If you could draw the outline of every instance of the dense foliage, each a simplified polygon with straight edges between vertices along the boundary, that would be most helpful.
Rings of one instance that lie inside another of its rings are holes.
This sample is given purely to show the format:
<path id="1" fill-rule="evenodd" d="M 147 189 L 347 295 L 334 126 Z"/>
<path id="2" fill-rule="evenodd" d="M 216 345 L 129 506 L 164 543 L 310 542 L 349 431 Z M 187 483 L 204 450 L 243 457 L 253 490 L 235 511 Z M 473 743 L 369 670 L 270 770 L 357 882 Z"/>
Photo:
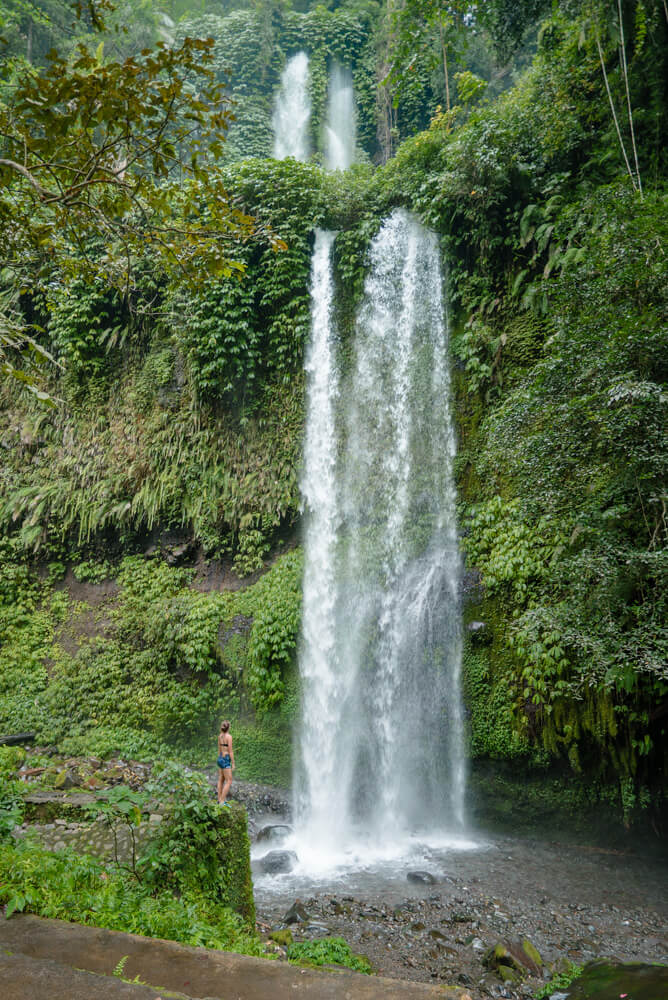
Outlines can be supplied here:
<path id="1" fill-rule="evenodd" d="M 481 427 L 475 452 L 469 451 L 468 492 L 477 502 L 468 516 L 470 534 L 465 543 L 470 559 L 482 572 L 487 592 L 503 601 L 510 619 L 507 632 L 517 721 L 553 752 L 565 752 L 575 769 L 616 773 L 622 781 L 636 778 L 641 785 L 663 768 L 665 714 L 668 692 L 666 617 L 666 523 L 662 487 L 666 469 L 665 430 L 666 287 L 664 261 L 647 256 L 652 239 L 666 243 L 666 198 L 647 198 L 640 214 L 631 195 L 615 186 L 588 199 L 586 209 L 590 222 L 580 262 L 566 265 L 550 292 L 552 337 L 528 371 L 513 365 L 511 335 L 503 346 L 499 367 L 514 372 L 515 385 L 500 395 Z"/>
<path id="2" fill-rule="evenodd" d="M 68 920 L 200 946 L 226 949 L 259 956 L 263 948 L 254 931 L 254 906 L 250 879 L 249 848 L 245 814 L 240 808 L 222 810 L 211 798 L 209 786 L 200 776 L 185 776 L 182 769 L 167 768 L 154 775 L 158 785 L 147 792 L 160 790 L 167 816 L 155 829 L 135 867 L 129 869 L 123 865 L 77 854 L 68 849 L 54 852 L 43 849 L 30 836 L 15 843 L 0 826 L 0 901 L 5 905 L 7 918 L 14 912 L 31 912 L 46 917 Z M 4 747 L 0 753 L 0 766 L 5 776 L 11 765 Z M 126 790 L 114 789 L 122 795 L 133 795 Z"/>
<path id="3" fill-rule="evenodd" d="M 12 314 L 39 331 L 39 347 L 64 367 L 51 370 L 48 390 L 58 405 L 47 411 L 9 382 L 1 389 L 0 438 L 7 454 L 0 477 L 0 520 L 5 558 L 0 583 L 5 726 L 29 727 L 71 748 L 156 747 L 204 737 L 222 706 L 242 713 L 241 742 L 263 712 L 262 728 L 246 746 L 254 777 L 280 756 L 280 774 L 288 775 L 285 733 L 295 704 L 293 657 L 299 625 L 299 555 L 290 551 L 251 587 L 231 593 L 202 593 L 192 587 L 192 574 L 136 555 L 178 533 L 189 561 L 224 558 L 239 576 L 260 571 L 296 527 L 303 410 L 303 355 L 309 327 L 309 270 L 314 227 L 335 229 L 337 304 L 343 340 L 350 338 L 367 264 L 367 249 L 383 215 L 398 203 L 411 208 L 440 235 L 450 295 L 461 520 L 474 597 L 466 618 L 485 619 L 487 632 L 467 637 L 464 659 L 472 754 L 534 767 L 569 769 L 618 802 L 627 817 L 663 794 L 668 699 L 666 613 L 666 170 L 668 22 L 660 0 L 552 4 L 496 2 L 484 5 L 406 3 L 397 14 L 372 2 L 291 10 L 267 2 L 240 11 L 222 3 L 204 15 L 173 6 L 177 44 L 192 30 L 215 36 L 207 49 L 216 86 L 228 78 L 237 103 L 226 152 L 209 178 L 265 236 L 232 246 L 242 279 L 203 274 L 197 285 L 169 281 L 158 261 L 141 260 L 141 279 L 129 296 L 100 274 L 12 289 Z M 332 59 L 353 67 L 363 161 L 344 174 L 328 175 L 317 165 L 268 160 L 272 100 L 287 58 L 303 46 L 309 53 L 316 147 Z M 95 623 L 78 649 L 66 648 L 61 637 L 86 613 L 53 583 L 70 563 L 82 579 L 106 560 L 120 588 L 107 624 Z M 120 685 L 131 683 L 133 694 L 118 711 Z M 505 62 L 515 51 L 514 80 Z"/>
<path id="4" fill-rule="evenodd" d="M 94 605 L 69 597 L 66 589 L 52 589 L 53 579 L 41 581 L 5 547 L 2 572 L 3 600 L 0 609 L 0 730 L 34 728 L 42 745 L 56 743 L 68 752 L 93 752 L 103 755 L 120 748 L 131 756 L 181 753 L 186 759 L 206 761 L 214 758 L 216 723 L 224 714 L 240 719 L 241 727 L 237 734 L 241 776 L 258 777 L 272 769 L 285 781 L 287 761 L 282 753 L 263 761 L 245 754 L 246 744 L 267 751 L 278 728 L 279 742 L 285 747 L 287 719 L 270 711 L 290 687 L 290 675 L 299 622 L 301 561 L 300 552 L 288 552 L 254 585 L 239 591 L 202 593 L 187 586 L 194 571 L 169 567 L 164 561 L 127 556 L 113 572 L 117 581 L 89 586 L 91 595 L 100 594 Z M 256 741 L 256 713 L 265 718 L 260 739 Z M 65 568 L 51 563 L 50 573 L 60 576 Z"/>

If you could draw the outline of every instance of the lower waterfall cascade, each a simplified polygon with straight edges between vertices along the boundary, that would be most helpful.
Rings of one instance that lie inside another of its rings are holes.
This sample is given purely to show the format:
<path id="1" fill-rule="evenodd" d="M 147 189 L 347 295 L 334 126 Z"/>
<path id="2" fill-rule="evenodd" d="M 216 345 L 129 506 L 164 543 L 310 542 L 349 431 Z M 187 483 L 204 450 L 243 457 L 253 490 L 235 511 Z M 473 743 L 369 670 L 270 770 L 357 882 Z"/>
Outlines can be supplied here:
<path id="1" fill-rule="evenodd" d="M 459 598 L 460 568 L 452 471 L 455 443 L 449 408 L 448 330 L 437 239 L 410 214 L 399 208 L 385 221 L 370 247 L 370 266 L 355 327 L 352 360 L 343 368 L 336 322 L 332 252 L 334 233 L 317 232 L 312 262 L 311 295 L 312 336 L 307 355 L 307 410 L 302 491 L 305 519 L 305 559 L 302 633 L 299 656 L 302 691 L 302 711 L 296 769 L 295 820 L 299 852 L 335 860 L 364 844 L 381 855 L 413 836 L 464 831 L 465 765 L 460 687 L 461 633 Z"/>

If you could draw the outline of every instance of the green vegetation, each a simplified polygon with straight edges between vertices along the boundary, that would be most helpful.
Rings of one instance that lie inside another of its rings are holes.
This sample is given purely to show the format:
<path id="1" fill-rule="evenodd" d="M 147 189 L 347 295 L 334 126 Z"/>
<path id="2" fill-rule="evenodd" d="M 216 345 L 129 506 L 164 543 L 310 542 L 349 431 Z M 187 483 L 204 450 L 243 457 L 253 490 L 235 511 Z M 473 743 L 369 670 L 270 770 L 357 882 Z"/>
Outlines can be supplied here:
<path id="1" fill-rule="evenodd" d="M 181 225 L 190 212 L 206 230 L 215 191 L 238 225 L 221 246 L 219 264 L 239 272 L 228 278 L 206 264 L 208 248 L 187 238 L 178 252 L 197 280 L 187 279 L 124 231 L 131 260 L 119 262 L 102 236 L 81 242 L 67 198 L 44 203 L 28 177 L 5 165 L 1 177 L 8 220 L 18 205 L 40 249 L 1 265 L 3 335 L 11 360 L 54 405 L 47 409 L 12 377 L 0 385 L 0 531 L 1 727 L 37 730 L 40 740 L 74 751 L 210 756 L 216 718 L 235 717 L 240 764 L 248 777 L 286 781 L 297 692 L 294 664 L 300 609 L 300 555 L 290 548 L 298 521 L 305 345 L 309 324 L 309 267 L 314 227 L 335 228 L 337 307 L 345 355 L 350 350 L 369 246 L 383 216 L 396 205 L 408 206 L 439 234 L 448 275 L 461 527 L 472 584 L 464 618 L 486 622 L 485 634 L 465 633 L 464 674 L 473 757 L 504 762 L 540 781 L 574 773 L 586 799 L 614 804 L 624 820 L 660 823 L 665 801 L 668 637 L 666 633 L 666 170 L 668 23 L 662 2 L 495 2 L 479 5 L 407 3 L 397 12 L 372 0 L 290 10 L 268 1 L 243 10 L 221 1 L 202 15 L 184 3 L 167 5 L 169 24 L 150 4 L 107 15 L 133 23 L 113 44 L 86 13 L 79 71 L 61 18 L 45 0 L 34 11 L 0 0 L 7 45 L 0 111 L 16 130 L 21 97 L 44 91 L 37 155 L 56 155 L 45 130 L 55 76 L 114 79 L 119 61 L 167 34 L 177 42 L 144 68 L 150 79 L 194 30 L 213 34 L 201 50 L 211 88 L 221 87 L 228 67 L 237 120 L 207 175 L 160 181 L 162 167 L 184 162 L 179 123 L 159 142 L 150 196 Z M 268 160 L 272 97 L 286 59 L 303 46 L 310 54 L 314 142 L 322 125 L 328 68 L 333 58 L 351 66 L 359 105 L 360 163 L 344 174 L 328 175 L 317 164 Z M 37 238 L 47 212 L 67 214 L 44 249 Z M 211 560 L 223 561 L 221 591 L 202 592 Z M 48 37 L 59 45 L 59 63 L 44 67 Z M 101 595 L 97 606 L 80 601 L 66 567 L 87 595 Z M 31 357 L 54 358 L 37 381 Z M 95 122 L 116 136 L 106 104 Z"/>
<path id="2" fill-rule="evenodd" d="M 243 922 L 227 908 L 195 894 L 176 897 L 169 891 L 154 892 L 128 875 L 112 869 L 95 859 L 68 851 L 52 853 L 27 841 L 16 846 L 0 844 L 1 901 L 7 906 L 7 915 L 16 912 L 32 912 L 44 917 L 66 920 L 176 941 L 190 945 L 224 949 L 257 955 L 261 954 L 261 946 L 258 940 L 244 929 Z"/>
<path id="3" fill-rule="evenodd" d="M 534 994 L 535 1000 L 545 1000 L 551 996 L 554 992 L 568 988 L 582 973 L 583 967 L 569 962 L 570 967 L 552 978 L 549 982 L 545 984 Z"/>
<path id="4" fill-rule="evenodd" d="M 355 971 L 368 974 L 372 972 L 371 964 L 364 956 L 353 953 L 344 939 L 339 937 L 333 937 L 309 941 L 288 944 L 287 952 L 289 961 L 295 964 L 314 967 L 330 965 L 347 967 Z"/>
<path id="5" fill-rule="evenodd" d="M 2 653 L 0 729 L 34 728 L 41 744 L 57 744 L 68 752 L 92 752 L 104 755 L 118 749 L 133 756 L 181 754 L 199 761 L 214 760 L 217 722 L 224 715 L 243 720 L 238 736 L 240 775 L 259 778 L 273 773 L 284 782 L 289 768 L 285 747 L 289 747 L 289 713 L 295 709 L 294 697 L 285 699 L 279 710 L 271 711 L 291 683 L 292 661 L 299 626 L 301 553 L 294 550 L 277 559 L 273 567 L 252 586 L 232 592 L 201 593 L 188 587 L 194 571 L 172 567 L 160 560 L 126 556 L 114 573 L 119 590 L 96 609 L 42 583 L 23 563 L 5 558 L 2 575 L 5 599 L 0 607 Z M 262 719 L 263 735 L 252 753 L 258 714 Z M 272 753 L 272 739 L 283 748 L 281 753 Z M 248 761 L 244 762 L 246 743 L 249 747 Z M 95 575 L 89 562 L 87 576 Z"/>
<path id="6" fill-rule="evenodd" d="M 185 775 L 182 768 L 168 766 L 154 770 L 153 783 L 141 794 L 119 786 L 99 796 L 98 801 L 90 807 L 91 819 L 102 811 L 110 824 L 126 821 L 138 824 L 153 795 L 159 794 L 166 810 L 164 820 L 156 826 L 142 854 L 126 862 L 105 862 L 67 850 L 52 852 L 43 849 L 29 836 L 14 843 L 5 820 L 6 778 L 17 762 L 16 754 L 0 751 L 4 798 L 0 806 L 0 900 L 6 907 L 6 917 L 17 911 L 173 940 L 192 945 L 233 950 L 259 956 L 263 950 L 254 930 L 255 912 L 250 873 L 249 845 L 245 810 L 236 805 L 222 810 L 212 799 L 207 781 L 197 775 Z"/>

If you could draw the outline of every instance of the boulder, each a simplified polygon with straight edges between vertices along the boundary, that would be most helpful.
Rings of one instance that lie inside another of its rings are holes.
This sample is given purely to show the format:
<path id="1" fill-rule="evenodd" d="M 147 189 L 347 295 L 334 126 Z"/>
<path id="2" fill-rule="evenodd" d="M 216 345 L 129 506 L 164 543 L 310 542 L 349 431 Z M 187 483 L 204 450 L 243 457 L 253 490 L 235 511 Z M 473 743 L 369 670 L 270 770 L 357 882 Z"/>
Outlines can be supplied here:
<path id="1" fill-rule="evenodd" d="M 273 824 L 262 827 L 257 834 L 256 838 L 258 842 L 275 840 L 283 838 L 292 833 L 292 827 L 286 824 Z"/>
<path id="2" fill-rule="evenodd" d="M 300 899 L 296 899 L 293 904 L 283 917 L 283 923 L 289 925 L 299 923 L 307 923 L 310 919 L 307 911 Z"/>
<path id="3" fill-rule="evenodd" d="M 330 932 L 329 928 L 326 925 L 319 922 L 311 922 L 302 929 L 302 933 L 308 938 L 312 938 L 325 937 L 329 936 Z"/>
<path id="4" fill-rule="evenodd" d="M 409 871 L 407 874 L 407 880 L 411 882 L 427 885 L 434 885 L 437 881 L 436 877 L 431 873 L 424 871 Z"/>
<path id="5" fill-rule="evenodd" d="M 538 951 L 527 938 L 521 941 L 511 942 L 499 942 L 484 955 L 483 962 L 484 966 L 495 973 L 504 981 L 510 980 L 514 982 L 520 981 L 526 974 L 539 975 L 544 964 Z"/>
<path id="6" fill-rule="evenodd" d="M 268 852 L 260 861 L 260 865 L 263 871 L 268 874 L 278 874 L 291 872 L 297 860 L 297 855 L 291 851 L 280 851 L 276 850 Z"/>
<path id="7" fill-rule="evenodd" d="M 65 790 L 81 786 L 81 780 L 77 773 L 70 769 L 62 769 L 57 775 L 54 781 L 54 789 Z"/>

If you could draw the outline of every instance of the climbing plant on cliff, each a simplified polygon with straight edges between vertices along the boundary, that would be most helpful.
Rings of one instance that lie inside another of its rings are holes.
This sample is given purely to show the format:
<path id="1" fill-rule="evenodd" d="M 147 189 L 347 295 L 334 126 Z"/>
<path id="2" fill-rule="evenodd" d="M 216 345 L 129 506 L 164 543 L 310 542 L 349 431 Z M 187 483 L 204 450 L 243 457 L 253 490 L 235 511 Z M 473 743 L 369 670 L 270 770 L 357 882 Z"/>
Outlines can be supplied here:
<path id="1" fill-rule="evenodd" d="M 542 357 L 486 417 L 475 469 L 484 493 L 500 490 L 473 510 L 466 547 L 490 594 L 498 592 L 513 610 L 507 640 L 517 662 L 517 723 L 528 728 L 554 752 L 566 752 L 574 768 L 606 768 L 641 785 L 662 765 L 668 709 L 668 637 L 665 633 L 668 525 L 663 484 L 668 466 L 665 380 L 668 337 L 665 321 L 666 198 L 661 194 L 648 197 L 640 214 L 632 193 L 617 185 L 586 200 L 589 231 L 581 238 L 584 253 L 578 264 L 566 264 L 549 297 L 554 332 Z"/>

